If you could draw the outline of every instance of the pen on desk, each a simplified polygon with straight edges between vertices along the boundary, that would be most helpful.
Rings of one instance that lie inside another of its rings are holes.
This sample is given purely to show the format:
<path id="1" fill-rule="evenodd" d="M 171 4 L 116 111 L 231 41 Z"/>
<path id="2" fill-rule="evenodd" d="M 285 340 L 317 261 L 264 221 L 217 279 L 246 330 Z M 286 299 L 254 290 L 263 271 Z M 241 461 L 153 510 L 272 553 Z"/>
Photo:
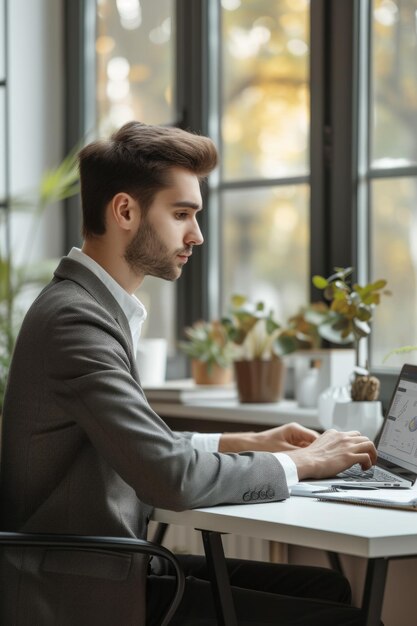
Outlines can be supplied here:
<path id="1" fill-rule="evenodd" d="M 315 494 L 320 494 L 340 492 L 346 491 L 354 489 L 355 490 L 378 490 L 378 487 L 370 486 L 367 487 L 363 486 L 356 486 L 344 485 L 332 484 L 334 485 L 329 485 L 329 487 L 325 489 L 311 492 Z"/>
<path id="2" fill-rule="evenodd" d="M 362 485 L 358 486 L 353 484 L 351 485 L 347 485 L 333 484 L 330 486 L 334 489 L 342 491 L 349 490 L 378 490 L 379 488 L 380 487 L 372 486 L 366 486 Z"/>

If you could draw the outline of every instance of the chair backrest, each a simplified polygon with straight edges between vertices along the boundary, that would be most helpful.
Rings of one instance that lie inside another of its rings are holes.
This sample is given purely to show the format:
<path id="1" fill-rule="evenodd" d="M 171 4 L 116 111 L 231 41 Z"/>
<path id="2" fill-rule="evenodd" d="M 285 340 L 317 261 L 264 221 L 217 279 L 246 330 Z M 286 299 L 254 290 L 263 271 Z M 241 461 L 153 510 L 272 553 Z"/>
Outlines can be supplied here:
<path id="1" fill-rule="evenodd" d="M 117 552 L 140 553 L 152 556 L 158 556 L 169 561 L 174 568 L 176 577 L 176 587 L 174 595 L 159 626 L 168 626 L 178 607 L 183 595 L 185 582 L 184 574 L 174 554 L 164 547 L 145 540 L 117 537 L 85 536 L 5 532 L 0 532 L 0 546 L 19 547 L 57 547 L 69 549 L 77 549 L 104 550 Z"/>

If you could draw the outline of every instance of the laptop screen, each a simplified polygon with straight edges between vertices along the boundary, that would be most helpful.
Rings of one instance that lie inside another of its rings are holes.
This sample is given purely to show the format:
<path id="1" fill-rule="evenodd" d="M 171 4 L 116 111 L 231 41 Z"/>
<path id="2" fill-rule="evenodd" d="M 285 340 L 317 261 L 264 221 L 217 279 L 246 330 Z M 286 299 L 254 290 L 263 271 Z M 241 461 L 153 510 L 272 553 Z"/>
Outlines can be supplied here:
<path id="1" fill-rule="evenodd" d="M 379 441 L 378 450 L 378 457 L 390 463 L 396 464 L 417 474 L 417 368 L 410 370 L 405 366 L 402 371 L 393 396 Z"/>

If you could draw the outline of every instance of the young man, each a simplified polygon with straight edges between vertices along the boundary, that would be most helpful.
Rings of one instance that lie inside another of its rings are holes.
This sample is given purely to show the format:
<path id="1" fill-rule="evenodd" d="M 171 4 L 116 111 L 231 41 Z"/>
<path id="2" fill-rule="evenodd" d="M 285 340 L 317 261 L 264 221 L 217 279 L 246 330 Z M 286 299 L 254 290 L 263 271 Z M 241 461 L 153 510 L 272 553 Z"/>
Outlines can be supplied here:
<path id="1" fill-rule="evenodd" d="M 52 280 L 35 301 L 25 319 L 16 345 L 4 406 L 1 482 L 2 529 L 75 534 L 144 537 L 153 506 L 177 510 L 223 503 L 246 503 L 248 493 L 256 492 L 264 502 L 288 498 L 288 487 L 300 478 L 329 476 L 357 462 L 368 468 L 375 460 L 374 444 L 360 434 L 329 431 L 321 436 L 294 423 L 260 433 L 224 434 L 216 438 L 172 432 L 147 404 L 136 369 L 135 352 L 141 324 L 146 313 L 134 294 L 147 274 L 176 281 L 196 246 L 204 242 L 196 219 L 202 208 L 199 181 L 216 166 L 217 154 L 211 140 L 172 128 L 154 127 L 131 121 L 106 141 L 96 141 L 84 148 L 79 156 L 82 195 L 84 244 L 82 250 L 73 249 L 60 263 Z M 154 561 L 150 577 L 146 560 L 140 556 L 125 557 L 37 550 L 21 561 L 12 550 L 3 559 L 3 580 L 7 582 L 7 598 L 3 593 L 1 623 L 9 625 L 109 626 L 158 623 L 158 615 L 173 581 Z M 348 606 L 348 584 L 335 573 L 318 569 L 233 562 L 229 565 L 241 624 L 361 624 L 361 612 Z M 173 624 L 217 623 L 202 559 L 184 559 L 187 581 L 185 597 Z"/>

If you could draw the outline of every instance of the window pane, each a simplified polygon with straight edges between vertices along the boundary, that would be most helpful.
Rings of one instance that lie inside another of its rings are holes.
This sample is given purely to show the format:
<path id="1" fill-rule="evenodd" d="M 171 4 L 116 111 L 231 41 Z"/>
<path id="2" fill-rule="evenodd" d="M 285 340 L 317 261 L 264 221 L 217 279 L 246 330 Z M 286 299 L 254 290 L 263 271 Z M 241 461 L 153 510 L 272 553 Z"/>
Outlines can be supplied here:
<path id="1" fill-rule="evenodd" d="M 262 189 L 222 192 L 223 220 L 222 261 L 223 270 L 222 287 L 223 309 L 226 309 L 232 294 L 239 293 L 247 296 L 251 299 L 262 300 L 274 309 L 278 322 L 283 323 L 309 300 L 309 286 L 307 282 L 309 262 L 308 254 L 309 246 L 309 222 L 308 218 L 309 188 L 303 185 Z"/>
<path id="2" fill-rule="evenodd" d="M 5 79 L 6 75 L 5 60 L 5 35 L 6 37 L 5 28 L 5 0 L 0 0 L 0 81 Z"/>
<path id="3" fill-rule="evenodd" d="M 373 167 L 390 167 L 417 163 L 417 142 L 415 138 L 415 130 L 417 126 L 417 75 L 416 71 L 417 53 L 417 6 L 415 0 L 373 0 L 373 25 L 372 78 L 373 82 L 371 108 L 372 119 L 371 158 Z"/>
<path id="4" fill-rule="evenodd" d="M 393 294 L 389 297 L 384 297 L 380 305 L 375 309 L 374 324 L 372 335 L 372 366 L 380 366 L 384 357 L 391 349 L 410 344 L 417 345 L 417 216 L 417 179 L 412 178 L 376 180 L 372 185 L 372 233 L 371 247 L 372 251 L 371 279 L 384 278 L 388 280 L 388 287 Z M 390 357 L 383 366 L 394 367 L 408 362 L 417 363 L 417 351 L 406 355 Z"/>
<path id="5" fill-rule="evenodd" d="M 173 101 L 174 52 L 173 21 L 174 0 L 118 0 L 97 0 L 97 97 L 98 117 L 101 134 L 107 135 L 115 128 L 132 119 L 158 124 L 172 122 L 176 118 Z"/>
<path id="6" fill-rule="evenodd" d="M 5 121 L 6 109 L 6 87 L 0 87 L 0 200 L 4 200 L 6 195 L 6 135 L 5 137 L 6 129 Z"/>
<path id="7" fill-rule="evenodd" d="M 225 179 L 260 178 L 277 178 L 308 173 L 309 122 L 309 0 L 284 1 L 254 0 L 245 3 L 238 0 L 222 0 L 222 114 L 223 166 Z"/>

